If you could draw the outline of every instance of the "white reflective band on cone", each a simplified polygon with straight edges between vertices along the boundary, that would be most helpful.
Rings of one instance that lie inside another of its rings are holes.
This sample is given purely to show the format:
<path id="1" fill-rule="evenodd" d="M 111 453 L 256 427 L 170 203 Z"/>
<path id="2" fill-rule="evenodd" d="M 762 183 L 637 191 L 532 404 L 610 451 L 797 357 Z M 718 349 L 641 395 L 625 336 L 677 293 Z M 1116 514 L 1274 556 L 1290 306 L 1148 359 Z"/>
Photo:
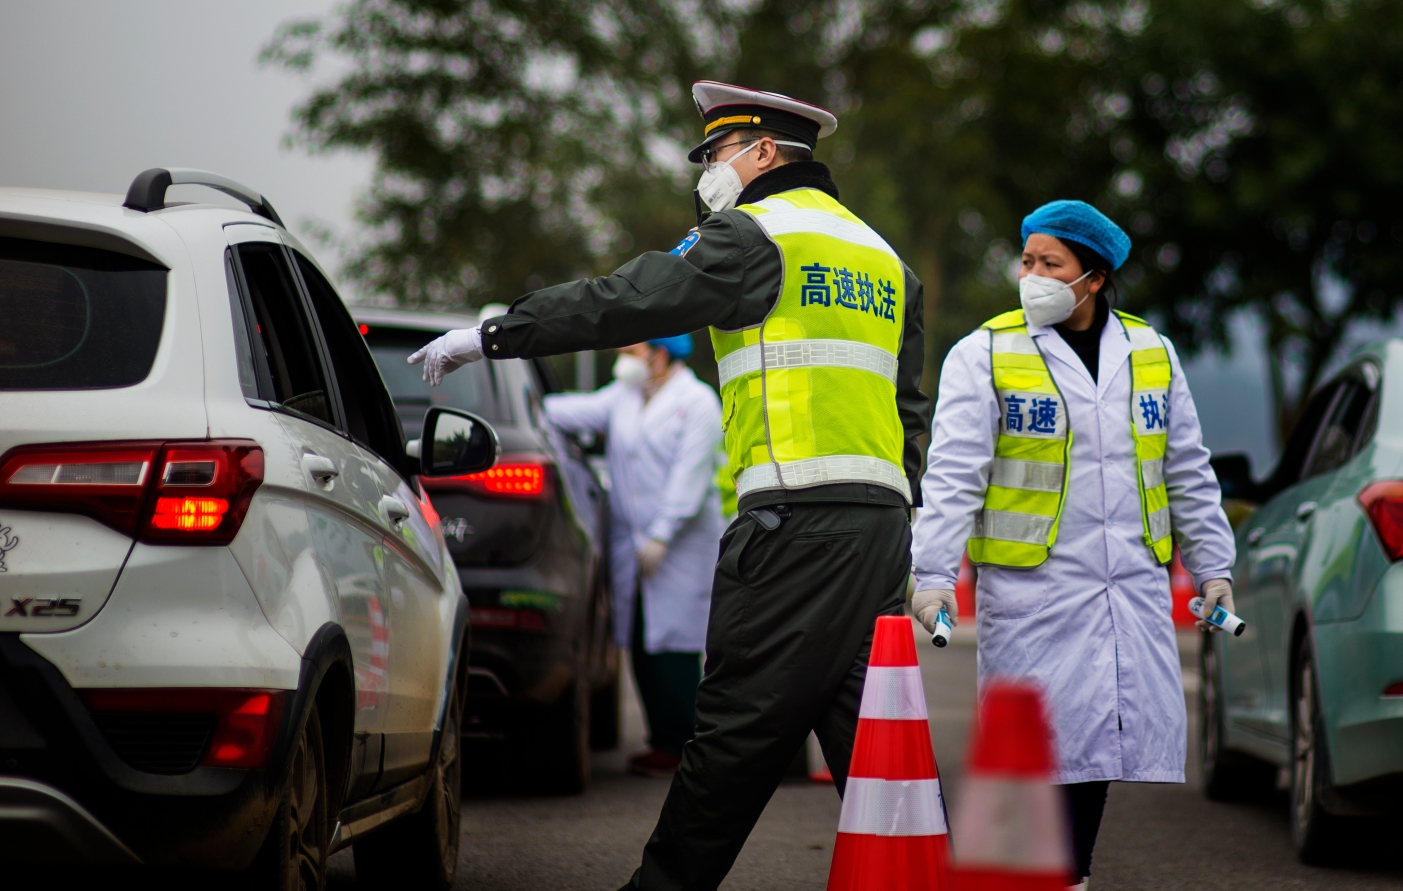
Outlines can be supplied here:
<path id="1" fill-rule="evenodd" d="M 898 720 L 927 720 L 927 709 L 919 667 L 915 666 L 900 667 L 868 666 L 859 714 L 859 718 Z"/>
<path id="2" fill-rule="evenodd" d="M 947 834 L 945 812 L 939 779 L 891 780 L 849 776 L 844 794 L 838 831 L 842 833 L 890 836 L 926 836 Z"/>
<path id="3" fill-rule="evenodd" d="M 958 841 L 957 862 L 959 866 L 999 867 L 1025 871 L 1070 870 L 1070 845 L 1067 837 L 1065 801 L 1060 790 L 1045 781 L 968 776 L 964 781 L 954 823 L 954 836 Z"/>

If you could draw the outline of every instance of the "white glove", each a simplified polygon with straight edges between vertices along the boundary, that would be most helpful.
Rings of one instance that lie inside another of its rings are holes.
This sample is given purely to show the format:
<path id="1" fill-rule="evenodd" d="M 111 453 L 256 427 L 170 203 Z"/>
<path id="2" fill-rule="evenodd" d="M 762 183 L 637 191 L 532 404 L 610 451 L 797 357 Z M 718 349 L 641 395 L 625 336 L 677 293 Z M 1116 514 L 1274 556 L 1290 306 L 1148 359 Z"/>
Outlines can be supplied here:
<path id="1" fill-rule="evenodd" d="M 937 618 L 942 607 L 946 611 L 952 627 L 958 624 L 958 608 L 955 592 L 950 589 L 929 589 L 916 592 L 913 597 L 912 610 L 915 617 L 925 628 L 928 634 L 934 634 Z"/>
<path id="2" fill-rule="evenodd" d="M 463 365 L 483 358 L 482 343 L 480 328 L 452 330 L 431 342 L 408 357 L 407 362 L 412 365 L 424 362 L 423 379 L 435 387 L 441 384 L 443 376 L 454 371 Z"/>
<path id="3" fill-rule="evenodd" d="M 668 544 L 648 537 L 638 549 L 636 553 L 641 573 L 645 577 L 650 577 L 657 572 L 668 550 Z"/>
<path id="4" fill-rule="evenodd" d="M 1226 579 L 1214 579 L 1204 583 L 1202 587 L 1203 604 L 1201 610 L 1201 615 L 1206 616 L 1212 615 L 1215 607 L 1220 605 L 1228 612 L 1235 613 L 1231 582 Z M 1200 619 L 1195 625 L 1201 630 L 1219 631 L 1220 629 Z"/>

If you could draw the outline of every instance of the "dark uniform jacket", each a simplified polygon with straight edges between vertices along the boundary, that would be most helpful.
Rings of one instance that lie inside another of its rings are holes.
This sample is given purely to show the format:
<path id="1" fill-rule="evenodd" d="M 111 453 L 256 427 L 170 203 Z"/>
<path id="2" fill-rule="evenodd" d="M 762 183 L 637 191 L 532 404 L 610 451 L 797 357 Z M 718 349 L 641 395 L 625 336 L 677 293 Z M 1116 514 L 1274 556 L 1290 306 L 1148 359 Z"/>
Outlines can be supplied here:
<path id="1" fill-rule="evenodd" d="M 482 322 L 483 350 L 488 359 L 535 357 L 592 349 L 615 348 L 713 326 L 728 331 L 760 325 L 778 300 L 783 268 L 780 251 L 748 213 L 734 209 L 712 214 L 672 253 L 648 252 L 628 262 L 611 275 L 543 288 L 517 299 L 507 314 Z M 914 506 L 920 506 L 921 451 L 917 439 L 929 429 L 929 400 L 919 388 L 924 367 L 923 286 L 910 269 L 904 266 L 906 302 L 896 384 L 896 407 L 905 432 L 904 464 Z M 751 493 L 740 504 L 742 511 L 767 504 L 803 501 L 833 501 L 902 504 L 900 495 L 884 487 L 857 483 L 838 483 L 793 490 L 767 490 Z M 755 178 L 740 196 L 737 204 L 751 203 L 796 188 L 817 188 L 838 199 L 838 191 L 825 165 L 811 161 L 790 163 Z"/>

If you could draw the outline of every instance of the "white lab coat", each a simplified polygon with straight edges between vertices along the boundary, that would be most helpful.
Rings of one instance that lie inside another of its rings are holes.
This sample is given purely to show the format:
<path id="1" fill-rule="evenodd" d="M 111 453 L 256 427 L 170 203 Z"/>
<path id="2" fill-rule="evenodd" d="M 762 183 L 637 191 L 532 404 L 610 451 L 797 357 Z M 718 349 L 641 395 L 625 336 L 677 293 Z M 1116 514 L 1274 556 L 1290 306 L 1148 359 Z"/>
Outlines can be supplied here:
<path id="1" fill-rule="evenodd" d="M 548 420 L 564 431 L 608 436 L 606 450 L 610 479 L 610 551 L 615 639 L 620 646 L 630 645 L 638 574 L 636 551 L 647 537 L 669 544 L 659 571 L 642 582 L 646 652 L 699 652 L 704 649 L 714 568 L 724 527 L 715 479 L 716 453 L 722 434 L 719 398 L 687 368 L 682 366 L 645 404 L 641 391 L 614 382 L 592 393 L 552 394 L 544 400 Z"/>
<path id="2" fill-rule="evenodd" d="M 1101 335 L 1098 382 L 1094 382 L 1079 357 L 1051 327 L 1029 327 L 1066 402 L 1073 437 L 1068 492 L 1056 543 L 1044 565 L 1031 569 L 979 566 L 977 590 L 978 669 L 981 686 L 993 676 L 1032 679 L 1048 696 L 1060 759 L 1059 782 L 1107 781 L 1184 782 L 1186 714 L 1167 572 L 1144 542 L 1130 416 L 1130 347 L 1123 324 L 1112 314 Z M 917 589 L 953 588 L 975 513 L 983 505 L 1001 416 L 991 378 L 989 331 L 976 331 L 954 346 L 943 367 L 920 509 L 912 532 Z M 1194 407 L 1176 352 L 1166 339 L 1172 369 L 1165 475 L 1174 534 L 1185 566 L 1198 585 L 1215 578 L 1230 578 L 1236 550 Z"/>

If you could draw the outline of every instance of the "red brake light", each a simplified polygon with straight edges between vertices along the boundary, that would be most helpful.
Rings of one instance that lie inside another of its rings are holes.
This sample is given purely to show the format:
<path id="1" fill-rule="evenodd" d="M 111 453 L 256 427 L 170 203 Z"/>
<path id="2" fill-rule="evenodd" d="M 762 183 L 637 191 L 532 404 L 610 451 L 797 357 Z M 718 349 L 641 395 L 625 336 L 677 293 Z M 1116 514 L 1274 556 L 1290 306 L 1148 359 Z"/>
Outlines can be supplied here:
<path id="1" fill-rule="evenodd" d="M 153 480 L 155 495 L 149 517 L 141 532 L 141 540 L 152 543 L 228 543 L 236 535 L 254 492 L 262 482 L 264 469 L 262 448 L 249 441 L 214 441 L 205 443 L 169 443 L 160 455 L 159 470 Z"/>
<path id="2" fill-rule="evenodd" d="M 251 769 L 263 767 L 275 741 L 286 695 L 286 691 L 219 688 L 153 688 L 149 689 L 88 689 L 79 691 L 90 711 L 98 713 L 207 714 L 216 717 L 215 726 L 200 762 L 204 766 Z"/>
<path id="3" fill-rule="evenodd" d="M 370 329 L 368 325 L 364 323 L 360 323 L 358 327 L 359 333 L 363 336 L 368 335 Z"/>
<path id="4" fill-rule="evenodd" d="M 1384 697 L 1398 697 L 1403 698 L 1403 683 L 1394 683 L 1387 686 L 1381 695 Z"/>
<path id="5" fill-rule="evenodd" d="M 0 507 L 77 513 L 89 516 L 115 529 L 153 543 L 225 544 L 232 540 L 263 477 L 263 452 L 253 441 L 227 440 L 202 442 L 131 442 L 34 445 L 15 448 L 0 459 Z"/>
<path id="6" fill-rule="evenodd" d="M 478 483 L 487 491 L 492 493 L 528 496 L 538 495 L 544 490 L 545 470 L 544 465 L 533 463 L 498 464 L 486 471 L 461 477 L 466 481 Z"/>
<path id="7" fill-rule="evenodd" d="M 1403 558 L 1403 481 L 1391 480 L 1372 483 L 1359 494 L 1358 499 L 1376 532 L 1386 554 L 1393 562 Z"/>
<path id="8" fill-rule="evenodd" d="M 527 499 L 540 499 L 548 496 L 549 472 L 547 458 L 532 454 L 520 454 L 513 456 L 507 456 L 491 469 L 477 473 L 451 477 L 420 477 L 424 487 L 428 492 L 462 490 L 488 495 Z"/>

